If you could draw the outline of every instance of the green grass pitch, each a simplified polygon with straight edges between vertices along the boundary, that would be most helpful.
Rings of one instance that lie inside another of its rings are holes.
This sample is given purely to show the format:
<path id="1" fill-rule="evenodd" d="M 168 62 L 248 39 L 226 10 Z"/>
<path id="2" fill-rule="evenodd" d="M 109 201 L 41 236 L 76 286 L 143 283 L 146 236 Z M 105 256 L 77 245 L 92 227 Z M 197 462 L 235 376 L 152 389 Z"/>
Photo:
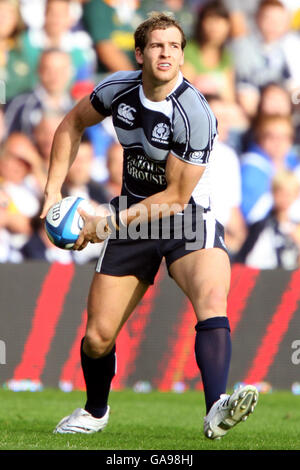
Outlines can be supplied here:
<path id="1" fill-rule="evenodd" d="M 110 394 L 111 415 L 109 424 L 103 432 L 90 435 L 55 435 L 51 432 L 61 418 L 84 404 L 85 393 L 77 391 L 66 393 L 57 390 L 47 389 L 41 392 L 15 392 L 0 390 L 1 409 L 0 414 L 1 437 L 0 442 L 0 450 L 158 450 L 300 450 L 300 398 L 287 391 L 276 391 L 270 394 L 261 394 L 254 414 L 245 422 L 238 425 L 219 441 L 211 441 L 205 438 L 202 431 L 204 408 L 203 392 L 188 391 L 181 394 L 173 393 L 162 393 L 155 391 L 146 394 L 136 393 L 130 390 L 114 391 Z"/>

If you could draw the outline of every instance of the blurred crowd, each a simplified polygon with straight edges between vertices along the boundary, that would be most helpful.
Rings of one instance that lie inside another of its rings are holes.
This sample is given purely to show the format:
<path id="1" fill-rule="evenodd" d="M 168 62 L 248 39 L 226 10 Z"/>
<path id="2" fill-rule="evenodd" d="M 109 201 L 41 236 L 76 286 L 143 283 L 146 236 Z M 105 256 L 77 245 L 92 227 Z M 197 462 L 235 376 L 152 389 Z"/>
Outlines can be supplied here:
<path id="1" fill-rule="evenodd" d="M 226 241 L 232 261 L 263 269 L 297 269 L 300 265 L 300 0 L 170 0 L 0 0 L 0 263 L 19 262 L 31 259 L 83 263 L 97 258 L 99 246 L 91 245 L 81 252 L 61 250 L 52 246 L 45 233 L 43 223 L 39 217 L 53 136 L 64 115 L 106 75 L 117 70 L 135 70 L 133 31 L 153 10 L 171 12 L 180 22 L 188 39 L 182 71 L 184 76 L 204 94 L 217 118 L 219 135 L 211 155 L 211 174 L 212 206 L 218 220 L 224 225 Z M 76 195 L 86 198 L 95 206 L 107 203 L 120 192 L 122 181 L 122 153 L 111 122 L 108 118 L 101 123 L 86 130 L 78 154 L 63 187 L 63 196 Z"/>

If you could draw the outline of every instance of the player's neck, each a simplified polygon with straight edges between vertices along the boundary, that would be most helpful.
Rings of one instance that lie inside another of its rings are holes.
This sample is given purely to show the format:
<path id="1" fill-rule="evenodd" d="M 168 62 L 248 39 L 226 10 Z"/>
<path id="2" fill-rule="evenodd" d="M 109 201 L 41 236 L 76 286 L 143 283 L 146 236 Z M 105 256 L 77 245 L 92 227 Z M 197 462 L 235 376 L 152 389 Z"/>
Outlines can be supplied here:
<path id="1" fill-rule="evenodd" d="M 147 78 L 148 77 L 143 77 L 143 90 L 146 98 L 152 101 L 157 102 L 165 100 L 166 98 L 172 91 L 175 88 L 179 78 L 179 74 L 173 79 L 167 82 L 159 82 L 155 83 L 154 81 Z"/>

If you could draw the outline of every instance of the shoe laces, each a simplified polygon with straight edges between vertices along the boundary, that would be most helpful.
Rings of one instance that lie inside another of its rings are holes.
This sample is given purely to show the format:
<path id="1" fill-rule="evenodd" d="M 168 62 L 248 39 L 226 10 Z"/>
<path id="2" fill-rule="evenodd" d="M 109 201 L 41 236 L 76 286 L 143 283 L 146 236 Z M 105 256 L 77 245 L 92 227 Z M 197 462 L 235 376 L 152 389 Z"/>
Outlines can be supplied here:
<path id="1" fill-rule="evenodd" d="M 221 398 L 222 400 L 219 405 L 218 408 L 227 408 L 229 404 L 230 395 L 225 394 L 221 394 L 220 396 L 220 400 Z"/>

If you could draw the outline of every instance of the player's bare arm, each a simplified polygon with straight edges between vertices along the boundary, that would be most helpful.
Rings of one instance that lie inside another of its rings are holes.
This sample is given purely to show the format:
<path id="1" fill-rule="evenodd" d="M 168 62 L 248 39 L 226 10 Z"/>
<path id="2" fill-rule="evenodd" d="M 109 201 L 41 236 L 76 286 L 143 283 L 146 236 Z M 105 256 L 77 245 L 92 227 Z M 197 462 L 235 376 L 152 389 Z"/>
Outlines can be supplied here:
<path id="1" fill-rule="evenodd" d="M 61 188 L 70 167 L 76 157 L 81 138 L 85 128 L 102 121 L 105 118 L 95 110 L 91 104 L 88 96 L 80 101 L 65 117 L 57 129 L 54 136 L 50 159 L 50 164 L 47 181 L 45 189 L 45 199 L 43 208 L 40 217 L 44 219 L 50 207 L 61 199 Z"/>

